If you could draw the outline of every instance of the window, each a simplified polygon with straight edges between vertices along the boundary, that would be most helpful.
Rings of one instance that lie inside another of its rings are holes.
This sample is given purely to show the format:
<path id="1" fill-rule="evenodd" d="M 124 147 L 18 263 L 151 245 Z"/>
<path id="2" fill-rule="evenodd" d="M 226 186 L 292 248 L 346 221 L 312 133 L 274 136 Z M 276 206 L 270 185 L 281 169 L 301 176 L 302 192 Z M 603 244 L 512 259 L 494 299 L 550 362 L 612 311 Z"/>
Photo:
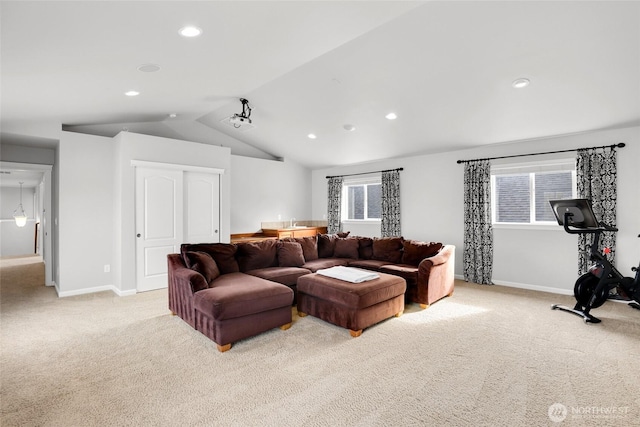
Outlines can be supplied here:
<path id="1" fill-rule="evenodd" d="M 377 221 L 381 219 L 381 179 L 379 178 L 371 178 L 345 181 L 343 184 L 342 211 L 342 216 L 343 220 L 353 220 L 358 221 L 373 220 Z"/>
<path id="2" fill-rule="evenodd" d="M 491 174 L 492 196 L 492 212 L 494 224 L 537 224 L 541 225 L 555 223 L 556 219 L 549 205 L 549 200 L 575 198 L 576 186 L 575 159 L 558 161 L 550 161 L 536 164 L 504 165 L 493 166 Z"/>

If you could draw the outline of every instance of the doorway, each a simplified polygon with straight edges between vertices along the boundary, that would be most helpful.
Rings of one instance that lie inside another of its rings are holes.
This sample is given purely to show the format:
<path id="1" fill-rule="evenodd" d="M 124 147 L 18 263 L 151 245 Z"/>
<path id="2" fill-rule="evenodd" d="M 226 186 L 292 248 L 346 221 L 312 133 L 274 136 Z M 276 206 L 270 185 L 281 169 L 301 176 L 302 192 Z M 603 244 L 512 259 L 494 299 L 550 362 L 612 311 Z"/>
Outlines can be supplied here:
<path id="1" fill-rule="evenodd" d="M 167 255 L 179 252 L 181 243 L 215 243 L 219 242 L 220 214 L 220 177 L 216 170 L 183 170 L 176 165 L 169 165 L 153 167 L 148 165 L 136 167 L 136 288 L 138 292 L 166 288 L 168 284 Z"/>
<path id="2" fill-rule="evenodd" d="M 25 209 L 28 219 L 26 225 L 19 230 L 12 217 L 12 211 L 16 207 L 13 202 L 4 207 L 1 222 L 3 238 L 3 244 L 13 245 L 9 237 L 15 234 L 17 253 L 13 253 L 9 250 L 2 251 L 2 256 L 9 256 L 24 255 L 29 256 L 38 255 L 44 263 L 44 285 L 49 286 L 54 286 L 53 273 L 52 216 L 52 165 L 30 164 L 7 162 L 0 162 L 1 180 L 0 186 L 4 195 L 7 188 L 14 188 L 17 195 L 19 182 L 23 182 L 22 191 L 23 204 L 28 201 L 29 209 Z M 7 214 L 6 209 L 11 211 Z"/>

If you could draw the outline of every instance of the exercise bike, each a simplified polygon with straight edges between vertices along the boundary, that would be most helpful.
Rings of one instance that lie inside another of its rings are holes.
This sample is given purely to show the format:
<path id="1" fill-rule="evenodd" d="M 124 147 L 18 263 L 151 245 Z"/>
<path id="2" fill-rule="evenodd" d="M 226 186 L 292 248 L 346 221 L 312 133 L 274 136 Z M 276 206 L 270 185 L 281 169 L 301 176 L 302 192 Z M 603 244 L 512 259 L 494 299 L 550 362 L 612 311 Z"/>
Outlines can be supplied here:
<path id="1" fill-rule="evenodd" d="M 605 255 L 612 251 L 608 247 L 601 253 L 598 247 L 601 232 L 618 232 L 617 228 L 598 222 L 593 212 L 590 200 L 584 199 L 550 200 L 551 206 L 559 225 L 563 226 L 565 231 L 570 234 L 594 234 L 593 242 L 590 247 L 590 259 L 593 263 L 586 273 L 580 276 L 577 280 L 574 287 L 574 295 L 577 302 L 573 309 L 558 304 L 552 305 L 551 309 L 557 309 L 575 314 L 583 318 L 586 323 L 599 323 L 602 321 L 589 313 L 592 309 L 600 307 L 609 299 L 624 300 L 630 307 L 640 310 L 640 264 L 631 270 L 636 273 L 634 278 L 623 276 L 608 260 Z M 617 294 L 610 293 L 615 287 Z"/>

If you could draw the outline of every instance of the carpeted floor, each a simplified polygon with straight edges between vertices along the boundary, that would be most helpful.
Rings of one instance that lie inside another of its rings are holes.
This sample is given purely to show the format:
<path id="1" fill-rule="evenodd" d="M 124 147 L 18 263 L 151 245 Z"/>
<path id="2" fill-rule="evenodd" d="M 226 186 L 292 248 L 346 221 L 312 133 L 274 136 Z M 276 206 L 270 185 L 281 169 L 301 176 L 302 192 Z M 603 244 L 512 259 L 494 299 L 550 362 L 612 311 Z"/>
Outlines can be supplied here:
<path id="1" fill-rule="evenodd" d="M 495 286 L 491 287 L 457 282 L 454 295 L 423 310 L 410 304 L 402 317 L 390 319 L 364 331 L 362 337 L 352 339 L 347 331 L 312 317 L 297 318 L 287 332 L 277 329 L 234 344 L 230 351 L 219 354 L 214 343 L 168 312 L 166 289 L 120 298 L 109 292 L 59 299 L 52 288 L 16 281 L 1 274 L 1 426 L 383 426 L 442 425 L 463 426 L 627 426 L 640 425 L 640 313 L 613 301 L 593 312 L 604 321 L 598 325 L 586 325 L 577 317 L 549 309 L 552 303 L 574 304 L 570 297 Z"/>

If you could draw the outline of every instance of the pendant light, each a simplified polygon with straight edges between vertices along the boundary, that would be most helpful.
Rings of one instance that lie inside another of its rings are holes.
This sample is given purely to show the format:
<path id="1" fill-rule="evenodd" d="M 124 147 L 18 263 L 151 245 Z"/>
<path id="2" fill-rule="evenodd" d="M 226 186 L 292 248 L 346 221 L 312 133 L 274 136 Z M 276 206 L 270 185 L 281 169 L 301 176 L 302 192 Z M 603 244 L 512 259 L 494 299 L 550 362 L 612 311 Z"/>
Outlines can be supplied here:
<path id="1" fill-rule="evenodd" d="M 22 188 L 23 182 L 20 182 L 20 202 L 13 214 L 16 224 L 19 227 L 23 227 L 26 225 L 27 219 L 22 203 Z"/>

